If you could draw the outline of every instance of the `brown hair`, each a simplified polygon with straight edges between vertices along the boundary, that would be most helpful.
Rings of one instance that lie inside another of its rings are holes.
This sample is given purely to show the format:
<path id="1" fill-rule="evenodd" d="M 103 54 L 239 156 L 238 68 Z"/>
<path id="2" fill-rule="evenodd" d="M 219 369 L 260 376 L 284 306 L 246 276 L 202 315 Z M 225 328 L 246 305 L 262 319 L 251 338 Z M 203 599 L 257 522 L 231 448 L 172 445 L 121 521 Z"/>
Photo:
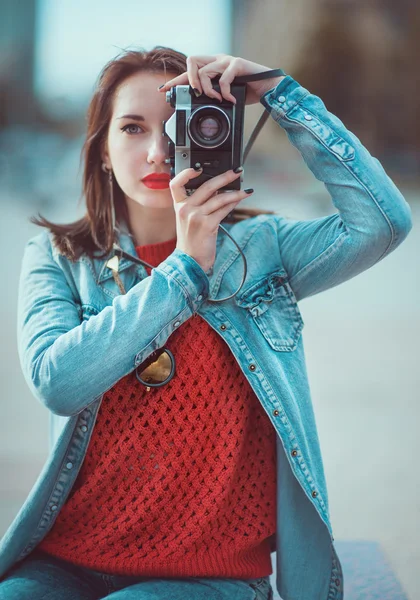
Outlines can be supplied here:
<path id="1" fill-rule="evenodd" d="M 68 224 L 58 224 L 50 222 L 38 213 L 38 217 L 31 217 L 30 222 L 50 229 L 55 245 L 62 254 L 74 262 L 84 253 L 90 256 L 99 249 L 103 251 L 102 257 L 107 256 L 112 249 L 114 237 L 108 178 L 102 169 L 101 151 L 106 138 L 108 126 L 111 116 L 113 96 L 118 86 L 128 77 L 138 72 L 171 73 L 182 74 L 187 70 L 186 55 L 167 47 L 156 46 L 151 50 L 126 50 L 106 64 L 99 76 L 95 90 L 87 111 L 87 132 L 80 159 L 84 162 L 83 174 L 82 195 L 86 202 L 87 212 L 81 219 Z M 114 200 L 116 226 L 122 218 L 129 228 L 128 215 L 124 195 L 118 184 L 114 180 Z M 255 209 L 236 208 L 223 221 L 234 222 L 260 214 L 273 214 L 272 211 L 263 211 Z"/>

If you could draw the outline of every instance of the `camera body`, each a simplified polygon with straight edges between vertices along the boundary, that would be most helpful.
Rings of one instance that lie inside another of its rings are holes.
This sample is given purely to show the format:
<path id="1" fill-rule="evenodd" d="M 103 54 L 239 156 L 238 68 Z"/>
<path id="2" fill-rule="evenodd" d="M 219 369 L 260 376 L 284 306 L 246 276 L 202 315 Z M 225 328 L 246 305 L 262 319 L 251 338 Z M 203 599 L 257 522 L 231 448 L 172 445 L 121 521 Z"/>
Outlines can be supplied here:
<path id="1" fill-rule="evenodd" d="M 246 84 L 231 84 L 231 93 L 236 99 L 236 104 L 226 100 L 220 101 L 203 94 L 197 98 L 190 85 L 177 85 L 166 93 L 166 100 L 176 111 L 164 124 L 164 135 L 169 136 L 169 157 L 167 161 L 171 166 L 171 179 L 186 168 L 203 166 L 203 172 L 185 185 L 186 189 L 195 190 L 206 181 L 215 176 L 242 165 L 245 98 L 246 94 Z M 219 190 L 240 190 L 242 176 Z M 213 88 L 220 94 L 219 77 L 212 80 Z"/>

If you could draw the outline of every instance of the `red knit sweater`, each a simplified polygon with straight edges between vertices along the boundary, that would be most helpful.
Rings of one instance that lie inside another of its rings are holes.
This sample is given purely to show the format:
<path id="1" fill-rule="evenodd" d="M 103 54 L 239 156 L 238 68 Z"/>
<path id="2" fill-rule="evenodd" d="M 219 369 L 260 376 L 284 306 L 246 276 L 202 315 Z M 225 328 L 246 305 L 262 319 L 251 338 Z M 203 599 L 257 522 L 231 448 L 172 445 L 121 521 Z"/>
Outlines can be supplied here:
<path id="1" fill-rule="evenodd" d="M 166 346 L 174 355 L 177 369 L 173 378 L 167 385 L 149 390 L 137 381 L 134 371 L 121 379 L 103 397 L 85 458 L 74 485 L 52 528 L 38 546 L 47 553 L 81 566 L 111 574 L 157 577 L 219 577 L 245 579 L 266 576 L 272 573 L 271 556 L 276 528 L 276 445 L 275 430 L 226 343 L 198 314 L 184 323 L 169 337 Z M 168 241 L 136 248 L 139 257 L 156 266 L 176 248 L 176 238 Z"/>

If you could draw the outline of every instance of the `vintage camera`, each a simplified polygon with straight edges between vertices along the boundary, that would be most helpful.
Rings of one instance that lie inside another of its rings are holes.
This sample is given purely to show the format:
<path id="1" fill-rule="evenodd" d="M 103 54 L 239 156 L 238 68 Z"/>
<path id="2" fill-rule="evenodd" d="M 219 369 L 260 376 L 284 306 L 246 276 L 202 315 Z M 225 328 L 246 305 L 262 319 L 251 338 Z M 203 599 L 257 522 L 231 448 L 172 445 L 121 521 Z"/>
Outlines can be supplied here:
<path id="1" fill-rule="evenodd" d="M 231 93 L 236 99 L 236 104 L 226 100 L 220 101 L 203 94 L 197 98 L 190 85 L 177 85 L 166 93 L 166 99 L 176 111 L 164 124 L 164 135 L 169 136 L 169 157 L 166 162 L 171 165 L 171 179 L 183 170 L 190 167 L 203 167 L 203 173 L 186 184 L 186 189 L 195 190 L 206 181 L 215 176 L 242 165 L 243 151 L 243 137 L 246 84 L 231 84 Z M 241 190 L 241 176 L 219 190 Z M 213 88 L 220 93 L 219 77 L 212 79 Z"/>

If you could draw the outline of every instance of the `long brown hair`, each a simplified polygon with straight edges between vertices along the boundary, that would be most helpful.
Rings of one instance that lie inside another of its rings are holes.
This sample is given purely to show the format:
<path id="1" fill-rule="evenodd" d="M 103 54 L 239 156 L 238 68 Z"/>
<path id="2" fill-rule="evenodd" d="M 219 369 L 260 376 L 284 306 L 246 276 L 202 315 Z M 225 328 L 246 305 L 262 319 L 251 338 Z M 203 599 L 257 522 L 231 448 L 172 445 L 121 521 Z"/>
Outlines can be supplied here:
<path id="1" fill-rule="evenodd" d="M 98 78 L 97 85 L 87 111 L 87 132 L 81 155 L 83 163 L 82 195 L 86 203 L 86 214 L 77 221 L 67 224 L 58 224 L 50 222 L 38 213 L 38 217 L 31 217 L 29 222 L 50 229 L 54 242 L 60 253 L 73 261 L 77 260 L 84 252 L 91 257 L 95 251 L 102 250 L 101 257 L 106 257 L 111 252 L 114 241 L 114 236 L 108 178 L 102 169 L 101 151 L 105 141 L 112 111 L 112 102 L 116 89 L 125 79 L 138 72 L 169 73 L 182 74 L 187 70 L 186 55 L 167 47 L 156 46 L 151 50 L 130 50 L 124 51 L 105 65 Z M 128 214 L 123 192 L 115 180 L 113 184 L 116 226 L 123 219 L 129 228 Z M 260 214 L 272 214 L 272 211 L 262 211 L 257 209 L 235 208 L 224 221 L 234 222 Z"/>

